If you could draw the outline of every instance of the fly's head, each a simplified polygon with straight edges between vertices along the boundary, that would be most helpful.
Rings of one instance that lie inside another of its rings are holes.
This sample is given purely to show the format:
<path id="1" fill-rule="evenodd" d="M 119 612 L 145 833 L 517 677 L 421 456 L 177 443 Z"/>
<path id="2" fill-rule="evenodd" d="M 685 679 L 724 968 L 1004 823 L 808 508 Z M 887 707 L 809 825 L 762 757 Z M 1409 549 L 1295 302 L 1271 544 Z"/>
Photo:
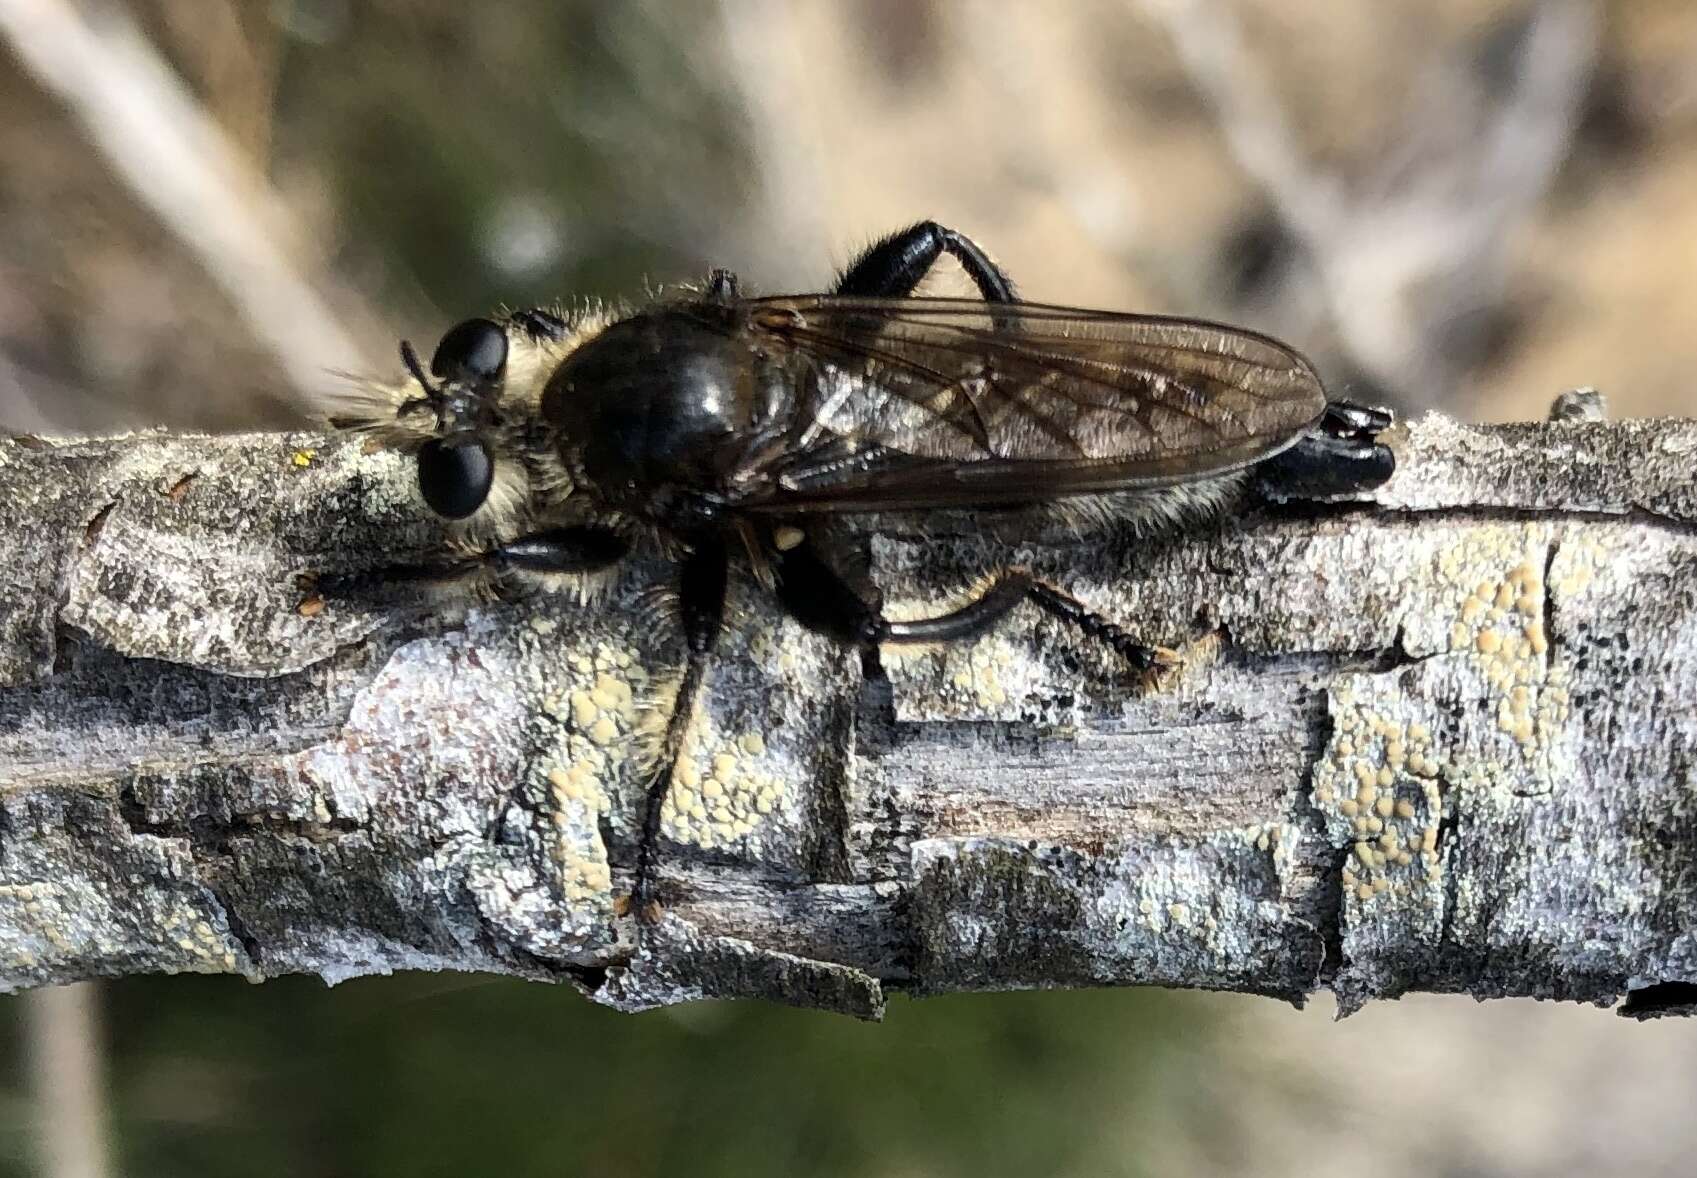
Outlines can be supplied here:
<path id="1" fill-rule="evenodd" d="M 353 382 L 329 409 L 332 425 L 367 433 L 373 446 L 405 454 L 413 466 L 413 479 L 425 507 L 446 525 L 457 540 L 475 544 L 505 540 L 561 513 L 574 488 L 559 455 L 558 438 L 541 413 L 541 394 L 550 374 L 584 341 L 604 326 L 606 314 L 588 310 L 568 318 L 541 309 L 462 321 L 444 333 L 425 363 L 410 343 L 400 344 L 407 375 L 405 382 Z"/>
<path id="2" fill-rule="evenodd" d="M 401 356 L 423 395 L 403 402 L 396 415 L 427 414 L 434 416 L 434 428 L 416 453 L 419 492 L 432 511 L 447 520 L 461 521 L 475 514 L 488 500 L 496 476 L 496 438 L 506 424 L 501 415 L 501 399 L 510 347 L 506 330 L 491 320 L 476 317 L 460 323 L 445 334 L 433 353 L 428 374 L 408 341 L 401 344 Z"/>

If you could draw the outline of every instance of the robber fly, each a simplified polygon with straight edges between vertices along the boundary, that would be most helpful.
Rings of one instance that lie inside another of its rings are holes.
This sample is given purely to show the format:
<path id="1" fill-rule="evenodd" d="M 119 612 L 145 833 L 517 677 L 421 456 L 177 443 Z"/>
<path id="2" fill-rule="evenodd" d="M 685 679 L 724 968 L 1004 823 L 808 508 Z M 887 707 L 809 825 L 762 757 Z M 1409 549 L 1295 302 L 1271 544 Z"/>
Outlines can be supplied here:
<path id="1" fill-rule="evenodd" d="M 401 351 L 415 385 L 370 427 L 416 456 L 418 489 L 426 506 L 453 525 L 463 554 L 434 572 L 442 578 L 577 584 L 607 572 L 648 539 L 677 561 L 677 608 L 688 655 L 646 790 L 634 902 L 641 912 L 651 880 L 663 801 L 724 620 L 729 568 L 742 563 L 803 626 L 860 647 L 969 638 L 1026 601 L 1111 647 L 1140 673 L 1160 664 L 1163 654 L 1025 569 L 1007 567 L 966 604 L 923 620 L 885 620 L 875 598 L 842 571 L 842 517 L 856 513 L 961 509 L 984 513 L 1088 502 L 1090 517 L 1156 525 L 1221 510 L 1255 474 L 1276 492 L 1320 497 L 1368 489 L 1390 477 L 1394 459 L 1374 436 L 1392 423 L 1388 412 L 1328 400 L 1312 367 L 1299 353 L 1264 335 L 1208 322 L 1021 303 L 1004 273 L 967 236 L 927 221 L 880 240 L 851 265 L 830 293 L 749 299 L 723 270 L 702 287 L 627 315 L 527 312 L 459 323 L 440 340 L 427 371 L 408 344 Z M 944 253 L 955 258 L 981 298 L 910 297 Z"/>

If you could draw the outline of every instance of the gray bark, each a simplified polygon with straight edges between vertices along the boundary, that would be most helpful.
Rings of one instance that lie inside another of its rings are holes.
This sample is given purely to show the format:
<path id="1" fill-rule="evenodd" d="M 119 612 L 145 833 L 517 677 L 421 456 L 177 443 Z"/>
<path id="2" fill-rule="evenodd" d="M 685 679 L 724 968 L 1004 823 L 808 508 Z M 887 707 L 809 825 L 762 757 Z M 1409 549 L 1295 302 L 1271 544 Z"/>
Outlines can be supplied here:
<path id="1" fill-rule="evenodd" d="M 344 437 L 261 435 L 0 443 L 0 907 L 0 987 L 13 988 L 143 972 L 315 973 L 329 980 L 397 969 L 463 969 L 571 982 L 601 1001 L 632 1009 L 706 996 L 758 996 L 876 1016 L 884 992 L 1141 983 L 1240 990 L 1298 1001 L 1329 986 L 1346 1009 L 1413 989 L 1626 1003 L 1632 1014 L 1689 1011 L 1697 988 L 1697 422 L 1671 421 L 1471 427 L 1434 416 L 1395 431 L 1399 475 L 1360 504 L 1262 512 L 1175 542 L 1026 543 L 1013 553 L 1186 662 L 1152 692 L 1080 636 L 1023 607 L 979 642 L 883 652 L 884 679 L 863 680 L 861 660 L 781 619 L 751 582 L 735 586 L 736 617 L 708 686 L 668 813 L 658 924 L 616 916 L 629 880 L 637 775 L 631 757 L 681 643 L 642 598 L 666 567 L 638 562 L 606 601 L 441 602 L 426 612 L 335 602 L 303 611 L 297 573 L 418 559 L 443 539 L 417 501 L 405 460 Z M 955 594 L 1008 552 L 948 517 L 925 539 L 892 522 L 866 542 L 892 612 Z"/>

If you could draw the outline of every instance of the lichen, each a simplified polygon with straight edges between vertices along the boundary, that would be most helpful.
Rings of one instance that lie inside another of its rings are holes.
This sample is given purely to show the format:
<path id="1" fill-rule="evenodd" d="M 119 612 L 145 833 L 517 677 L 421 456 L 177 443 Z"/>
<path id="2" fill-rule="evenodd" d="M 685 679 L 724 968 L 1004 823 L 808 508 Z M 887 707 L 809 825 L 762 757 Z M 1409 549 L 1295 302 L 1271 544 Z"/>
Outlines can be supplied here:
<path id="1" fill-rule="evenodd" d="M 543 711 L 560 722 L 557 758 L 543 762 L 549 826 L 543 838 L 563 897 L 573 905 L 586 907 L 605 918 L 614 908 L 613 883 L 607 850 L 600 832 L 600 820 L 613 810 L 613 797 L 622 784 L 640 724 L 638 700 L 647 689 L 651 676 L 633 648 L 604 640 L 585 644 L 569 656 L 552 693 L 543 700 Z"/>

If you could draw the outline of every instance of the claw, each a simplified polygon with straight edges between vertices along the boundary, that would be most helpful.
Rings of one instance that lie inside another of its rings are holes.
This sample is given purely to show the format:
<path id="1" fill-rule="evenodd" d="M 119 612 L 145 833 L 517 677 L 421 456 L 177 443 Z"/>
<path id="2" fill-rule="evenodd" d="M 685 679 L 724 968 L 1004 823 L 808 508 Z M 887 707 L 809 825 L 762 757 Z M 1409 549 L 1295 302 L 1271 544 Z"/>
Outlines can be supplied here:
<path id="1" fill-rule="evenodd" d="M 1182 654 L 1170 648 L 1157 646 L 1148 648 L 1149 659 L 1153 666 L 1167 668 L 1183 666 L 1185 660 Z"/>
<path id="2" fill-rule="evenodd" d="M 640 892 L 634 892 L 616 897 L 613 902 L 613 913 L 616 918 L 623 919 L 634 914 L 641 924 L 650 925 L 658 923 L 665 910 L 659 901 L 647 898 Z"/>
<path id="3" fill-rule="evenodd" d="M 1329 402 L 1321 422 L 1322 429 L 1331 436 L 1342 439 L 1372 440 L 1372 436 L 1390 429 L 1395 419 L 1394 413 L 1387 408 L 1362 405 L 1343 400 Z"/>

